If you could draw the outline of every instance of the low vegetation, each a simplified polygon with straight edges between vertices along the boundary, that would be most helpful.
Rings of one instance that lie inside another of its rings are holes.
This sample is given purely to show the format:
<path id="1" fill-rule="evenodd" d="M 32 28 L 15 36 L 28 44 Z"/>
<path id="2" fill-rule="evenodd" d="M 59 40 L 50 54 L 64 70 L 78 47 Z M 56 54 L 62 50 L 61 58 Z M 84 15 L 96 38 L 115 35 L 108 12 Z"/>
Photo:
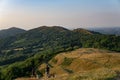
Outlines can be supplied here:
<path id="1" fill-rule="evenodd" d="M 120 72 L 120 54 L 118 53 L 105 50 L 96 49 L 90 48 L 81 48 L 83 49 L 78 49 L 74 51 L 70 52 L 61 53 L 57 55 L 52 59 L 49 62 L 49 64 L 53 66 L 51 69 L 50 74 L 54 74 L 53 73 L 57 76 L 53 78 L 49 78 L 49 80 L 61 80 L 59 79 L 66 80 L 113 80 L 117 79 L 118 74 L 119 76 L 118 72 Z M 45 64 L 42 64 L 39 68 L 39 70 L 41 70 L 45 68 Z M 54 59 L 58 61 L 55 64 L 52 60 Z M 66 62 L 66 65 L 63 66 L 63 62 L 65 64 Z M 66 61 L 63 60 L 67 59 L 66 60 Z M 68 64 L 69 63 L 71 64 Z"/>
<path id="2" fill-rule="evenodd" d="M 104 35 L 99 33 L 86 30 L 83 29 L 69 30 L 62 27 L 56 26 L 50 27 L 45 26 L 37 28 L 36 28 L 25 32 L 18 35 L 13 36 L 1 39 L 0 40 L 0 73 L 1 75 L 0 76 L 1 80 L 12 80 L 18 77 L 30 77 L 34 68 L 35 72 L 41 64 L 46 63 L 50 60 L 52 59 L 53 64 L 57 64 L 61 65 L 56 69 L 61 69 L 60 73 L 62 73 L 65 71 L 68 73 L 73 73 L 78 70 L 75 69 L 79 68 L 89 70 L 95 67 L 95 68 L 99 68 L 101 63 L 102 62 L 96 62 L 96 58 L 95 60 L 88 60 L 87 58 L 83 59 L 77 59 L 73 57 L 67 57 L 71 55 L 69 55 L 61 58 L 61 60 L 56 59 L 53 59 L 53 57 L 62 52 L 67 52 L 72 51 L 79 48 L 92 48 L 103 49 L 118 52 L 120 52 L 120 36 L 110 35 Z M 110 65 L 108 64 L 103 64 L 100 66 L 111 67 L 118 64 L 120 62 L 118 61 L 112 63 L 115 63 Z M 82 54 L 87 54 L 86 55 L 86 56 L 94 51 L 93 49 L 89 49 Z M 73 70 L 69 67 L 72 65 L 76 65 Z M 111 56 L 112 55 L 106 56 L 106 54 L 102 54 L 107 57 L 104 58 L 111 58 Z M 108 62 L 104 59 L 100 58 L 102 60 L 106 62 L 106 63 Z M 104 51 L 101 50 L 101 54 L 102 52 L 104 53 Z M 92 65 L 89 67 L 87 66 Z M 83 55 L 81 54 L 79 54 L 79 55 Z M 112 56 L 113 58 L 115 57 L 113 56 Z M 115 59 L 117 58 L 116 56 Z M 79 62 L 79 66 L 78 64 Z M 94 66 L 93 64 L 94 62 Z"/>

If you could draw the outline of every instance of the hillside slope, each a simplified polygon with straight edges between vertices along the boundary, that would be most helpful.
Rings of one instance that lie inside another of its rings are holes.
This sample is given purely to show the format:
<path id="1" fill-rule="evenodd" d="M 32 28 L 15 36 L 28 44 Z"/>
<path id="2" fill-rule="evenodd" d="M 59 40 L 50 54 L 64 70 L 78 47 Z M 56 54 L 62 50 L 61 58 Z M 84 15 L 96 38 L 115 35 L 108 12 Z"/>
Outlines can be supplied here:
<path id="1" fill-rule="evenodd" d="M 74 51 L 70 52 L 67 52 L 59 54 L 53 58 L 49 61 L 49 65 L 51 65 L 52 66 L 50 70 L 50 74 L 53 74 L 57 77 L 51 78 L 48 79 L 50 80 L 106 80 L 110 79 L 112 80 L 116 78 L 117 78 L 118 72 L 120 72 L 120 54 L 117 53 L 104 50 L 95 49 L 91 48 L 84 48 L 82 49 L 78 49 Z M 40 71 L 43 71 L 46 65 L 44 64 L 42 64 L 39 68 Z"/>
<path id="2" fill-rule="evenodd" d="M 99 34 L 95 33 L 90 34 L 91 32 L 87 30 L 85 30 L 79 31 L 81 30 L 75 31 L 66 29 L 62 27 L 56 26 L 51 27 L 43 26 L 38 28 L 37 28 L 27 31 L 26 32 L 16 36 L 5 38 L 7 39 L 1 39 L 0 42 L 0 69 L 1 67 L 0 72 L 2 74 L 0 79 L 3 80 L 12 80 L 18 77 L 22 77 L 27 76 L 27 77 L 31 75 L 32 69 L 33 67 L 37 68 L 38 67 L 38 63 L 41 64 L 44 62 L 46 62 L 52 58 L 52 57 L 61 52 L 64 52 L 73 50 L 79 48 L 94 48 L 103 49 L 120 52 L 120 36 L 108 35 Z"/>
<path id="3" fill-rule="evenodd" d="M 79 29 L 75 29 L 72 31 L 77 32 L 83 34 L 93 35 L 94 34 L 101 34 L 98 32 L 91 31 L 81 28 L 77 28 Z"/>

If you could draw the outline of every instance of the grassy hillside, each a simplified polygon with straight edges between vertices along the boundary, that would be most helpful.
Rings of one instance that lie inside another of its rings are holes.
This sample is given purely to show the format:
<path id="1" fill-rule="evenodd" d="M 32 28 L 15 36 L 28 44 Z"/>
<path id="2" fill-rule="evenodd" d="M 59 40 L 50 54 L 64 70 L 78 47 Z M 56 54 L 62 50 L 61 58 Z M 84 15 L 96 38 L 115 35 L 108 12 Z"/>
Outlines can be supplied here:
<path id="1" fill-rule="evenodd" d="M 112 80 L 116 79 L 119 74 L 118 74 L 120 71 L 120 54 L 118 53 L 105 50 L 96 49 L 90 48 L 81 48 L 83 49 L 78 49 L 74 51 L 70 52 L 61 53 L 57 55 L 49 61 L 49 63 L 52 67 L 51 66 L 50 72 L 51 74 L 55 74 L 56 76 L 57 77 L 51 78 L 48 79 L 51 80 Z M 42 71 L 44 70 L 42 69 L 44 69 L 46 65 L 45 64 L 41 64 L 43 65 L 40 65 L 39 70 Z M 44 76 L 43 78 L 45 78 Z"/>
<path id="2" fill-rule="evenodd" d="M 36 70 L 37 66 L 45 62 L 47 62 L 56 55 L 60 53 L 61 52 L 71 51 L 78 48 L 94 48 L 103 49 L 120 52 L 120 36 L 109 35 L 105 35 L 90 31 L 82 29 L 70 30 L 63 28 L 64 27 L 55 26 L 51 27 L 44 26 L 37 28 L 25 32 L 16 36 L 9 37 L 5 39 L 0 39 L 0 79 L 5 80 L 12 80 L 17 77 L 25 77 L 23 76 L 29 77 L 31 74 L 33 66 Z M 62 65 L 68 65 L 72 62 L 66 62 Z M 70 61 L 74 60 L 73 58 L 71 59 L 72 58 L 68 59 L 66 58 L 64 59 Z"/>

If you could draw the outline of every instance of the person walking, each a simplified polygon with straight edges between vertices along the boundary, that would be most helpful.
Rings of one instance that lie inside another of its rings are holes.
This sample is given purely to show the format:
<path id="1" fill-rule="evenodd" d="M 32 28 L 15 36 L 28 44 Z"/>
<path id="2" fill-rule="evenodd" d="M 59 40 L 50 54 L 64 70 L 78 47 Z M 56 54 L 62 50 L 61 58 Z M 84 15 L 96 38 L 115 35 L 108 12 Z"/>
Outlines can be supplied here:
<path id="1" fill-rule="evenodd" d="M 46 75 L 49 79 L 50 75 L 50 73 L 49 75 L 50 71 L 50 68 L 48 64 L 46 66 Z"/>

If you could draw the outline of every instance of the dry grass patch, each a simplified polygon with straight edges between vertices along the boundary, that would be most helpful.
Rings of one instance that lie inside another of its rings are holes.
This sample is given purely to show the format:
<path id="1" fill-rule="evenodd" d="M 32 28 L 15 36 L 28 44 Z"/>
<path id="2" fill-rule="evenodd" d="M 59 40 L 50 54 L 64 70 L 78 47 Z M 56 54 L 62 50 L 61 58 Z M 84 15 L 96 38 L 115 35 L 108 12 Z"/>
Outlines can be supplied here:
<path id="1" fill-rule="evenodd" d="M 118 71 L 120 72 L 120 54 L 118 53 L 105 50 L 102 50 L 90 48 L 80 48 L 82 49 L 78 49 L 74 51 L 69 52 L 61 53 L 57 55 L 52 59 L 49 62 L 49 64 L 53 66 L 50 71 L 50 73 L 55 73 L 53 74 L 58 75 L 56 77 L 51 79 L 51 78 L 48 80 L 113 80 L 113 78 L 115 78 L 118 74 L 115 72 Z M 39 69 L 41 69 L 45 68 L 45 64 L 41 65 Z M 63 76 L 62 76 L 63 74 L 67 74 Z M 71 77 L 68 77 L 69 76 Z"/>

